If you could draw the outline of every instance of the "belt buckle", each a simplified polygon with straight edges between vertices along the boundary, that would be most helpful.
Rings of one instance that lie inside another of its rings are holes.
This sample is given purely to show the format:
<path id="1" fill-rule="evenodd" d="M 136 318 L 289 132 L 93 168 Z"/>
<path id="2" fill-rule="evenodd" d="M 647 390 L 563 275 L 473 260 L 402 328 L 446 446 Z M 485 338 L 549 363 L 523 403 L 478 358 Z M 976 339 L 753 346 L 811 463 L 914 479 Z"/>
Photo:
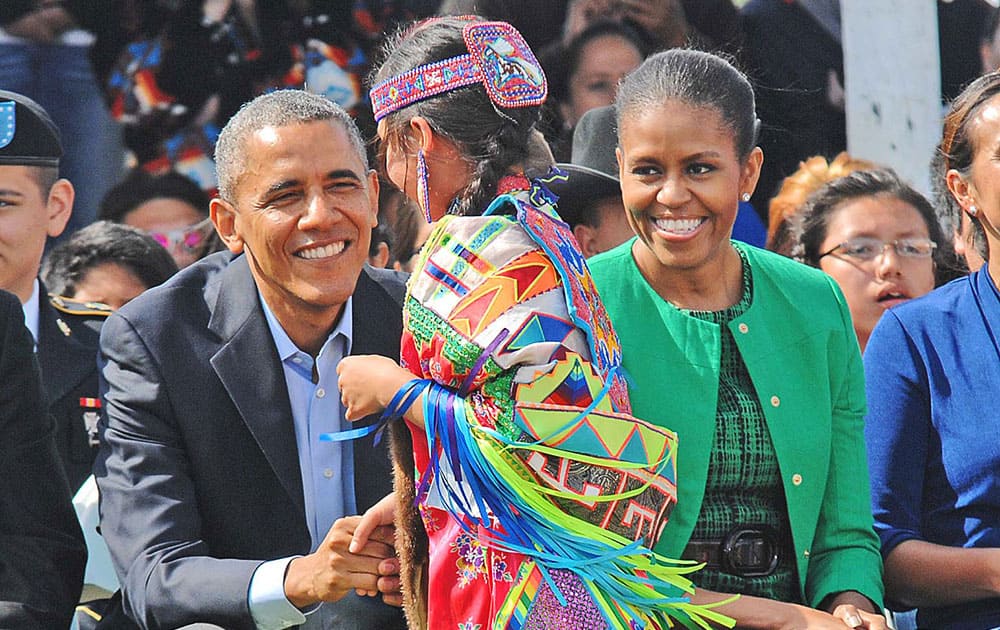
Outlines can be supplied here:
<path id="1" fill-rule="evenodd" d="M 720 564 L 722 569 L 728 573 L 743 577 L 760 577 L 769 575 L 773 573 L 779 563 L 779 547 L 776 538 L 768 528 L 733 528 L 722 541 L 720 548 Z"/>

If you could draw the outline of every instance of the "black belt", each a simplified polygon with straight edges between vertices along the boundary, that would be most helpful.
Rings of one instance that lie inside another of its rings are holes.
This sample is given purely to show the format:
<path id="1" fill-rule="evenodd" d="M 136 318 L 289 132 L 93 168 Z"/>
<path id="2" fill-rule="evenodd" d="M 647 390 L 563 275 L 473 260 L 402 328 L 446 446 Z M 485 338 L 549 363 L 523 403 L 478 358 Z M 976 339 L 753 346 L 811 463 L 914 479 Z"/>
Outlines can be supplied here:
<path id="1" fill-rule="evenodd" d="M 727 573 L 744 577 L 757 577 L 771 575 L 778 566 L 780 557 L 780 547 L 778 538 L 772 529 L 765 527 L 735 527 L 725 537 L 718 539 L 691 539 L 682 555 L 683 559 L 706 563 L 706 568 L 720 570 Z"/>

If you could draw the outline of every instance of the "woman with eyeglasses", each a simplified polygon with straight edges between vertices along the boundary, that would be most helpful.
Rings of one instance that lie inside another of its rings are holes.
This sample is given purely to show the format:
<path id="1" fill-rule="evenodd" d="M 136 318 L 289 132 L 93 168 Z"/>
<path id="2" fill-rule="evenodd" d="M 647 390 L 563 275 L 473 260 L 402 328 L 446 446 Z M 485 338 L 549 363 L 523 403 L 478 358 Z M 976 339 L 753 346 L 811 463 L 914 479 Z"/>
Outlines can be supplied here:
<path id="1" fill-rule="evenodd" d="M 878 542 L 873 530 L 863 438 L 863 378 L 860 354 L 845 301 L 832 278 L 784 257 L 731 239 L 739 203 L 753 195 L 763 161 L 752 87 L 744 75 L 721 57 L 700 51 L 673 49 L 653 55 L 623 81 L 616 102 L 619 170 L 624 207 L 637 238 L 587 261 L 622 343 L 623 369 L 630 375 L 632 407 L 639 416 L 678 432 L 678 504 L 654 550 L 706 564 L 694 577 L 697 601 L 724 601 L 727 593 L 742 597 L 719 608 L 742 628 L 884 628 Z"/>
<path id="2" fill-rule="evenodd" d="M 1000 180 L 1000 73 L 994 72 L 975 80 L 954 100 L 945 119 L 941 149 L 948 190 L 988 245 L 987 262 L 980 270 L 942 286 L 926 296 L 886 312 L 873 331 L 864 357 L 868 399 L 866 434 L 872 478 L 873 510 L 884 556 L 887 597 L 903 606 L 917 608 L 918 627 L 950 630 L 1000 627 L 1000 447 L 996 438 L 1000 425 L 1000 412 L 994 399 L 1000 390 Z"/>
<path id="3" fill-rule="evenodd" d="M 858 342 L 863 352 L 873 328 L 887 309 L 931 291 L 936 285 L 936 274 L 947 267 L 945 255 L 948 246 L 931 205 L 924 197 L 887 168 L 855 172 L 830 182 L 812 194 L 797 215 L 791 219 L 791 257 L 826 272 L 837 282 L 847 301 Z"/>

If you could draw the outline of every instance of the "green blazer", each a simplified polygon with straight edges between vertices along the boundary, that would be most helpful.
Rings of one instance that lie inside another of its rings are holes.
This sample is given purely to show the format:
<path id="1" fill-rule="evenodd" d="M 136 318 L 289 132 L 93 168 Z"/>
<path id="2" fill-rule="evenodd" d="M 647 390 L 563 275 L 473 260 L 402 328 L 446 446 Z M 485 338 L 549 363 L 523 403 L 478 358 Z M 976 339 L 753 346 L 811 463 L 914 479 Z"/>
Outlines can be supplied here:
<path id="1" fill-rule="evenodd" d="M 748 256 L 753 282 L 752 305 L 729 325 L 759 396 L 782 475 L 803 599 L 814 607 L 830 594 L 854 589 L 882 606 L 881 560 L 870 507 L 870 491 L 863 430 L 865 407 L 863 368 L 847 305 L 835 282 L 825 274 L 775 254 L 734 242 Z M 720 362 L 720 326 L 684 314 L 657 295 L 640 273 L 631 255 L 632 240 L 587 262 L 622 343 L 625 369 L 633 384 L 630 393 L 634 416 L 673 429 L 678 435 L 678 502 L 656 549 L 668 557 L 679 557 L 687 545 L 701 508 L 715 428 Z"/>

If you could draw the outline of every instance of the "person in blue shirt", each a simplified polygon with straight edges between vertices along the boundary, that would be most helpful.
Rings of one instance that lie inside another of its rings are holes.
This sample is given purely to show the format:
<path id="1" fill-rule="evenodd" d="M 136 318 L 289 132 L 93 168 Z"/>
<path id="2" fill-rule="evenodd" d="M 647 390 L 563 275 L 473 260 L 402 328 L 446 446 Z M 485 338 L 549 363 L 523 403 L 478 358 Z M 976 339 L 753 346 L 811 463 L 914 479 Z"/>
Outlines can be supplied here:
<path id="1" fill-rule="evenodd" d="M 992 72 L 973 82 L 953 103 L 946 118 L 941 146 L 948 189 L 988 244 L 987 264 L 976 272 L 886 312 L 873 331 L 864 355 L 869 410 L 866 425 L 875 527 L 881 539 L 887 597 L 899 607 L 916 608 L 918 626 L 950 630 L 993 628 L 1000 625 L 1000 475 L 1000 446 L 994 438 L 1000 425 L 1000 415 L 990 399 L 1000 388 L 1000 242 L 1000 163 L 995 159 L 1000 147 L 1000 73 Z"/>
<path id="2" fill-rule="evenodd" d="M 384 442 L 376 445 L 372 436 L 350 442 L 321 442 L 318 435 L 348 427 L 337 391 L 337 364 L 351 353 L 398 357 L 402 320 L 403 274 L 366 266 L 370 233 L 376 222 L 377 180 L 354 122 L 344 110 L 323 97 L 295 89 L 264 94 L 245 106 L 223 129 L 216 150 L 221 195 L 210 204 L 213 224 L 228 249 L 192 264 L 165 283 L 132 300 L 109 318 L 101 344 L 105 410 L 95 475 L 100 492 L 101 527 L 121 584 L 120 611 L 128 618 L 104 627 L 174 628 L 196 623 L 262 630 L 299 626 L 327 630 L 403 630 L 405 623 L 393 588 L 398 569 L 391 527 L 382 527 L 369 544 L 353 553 L 346 549 L 360 514 L 391 491 L 391 470 Z"/>

